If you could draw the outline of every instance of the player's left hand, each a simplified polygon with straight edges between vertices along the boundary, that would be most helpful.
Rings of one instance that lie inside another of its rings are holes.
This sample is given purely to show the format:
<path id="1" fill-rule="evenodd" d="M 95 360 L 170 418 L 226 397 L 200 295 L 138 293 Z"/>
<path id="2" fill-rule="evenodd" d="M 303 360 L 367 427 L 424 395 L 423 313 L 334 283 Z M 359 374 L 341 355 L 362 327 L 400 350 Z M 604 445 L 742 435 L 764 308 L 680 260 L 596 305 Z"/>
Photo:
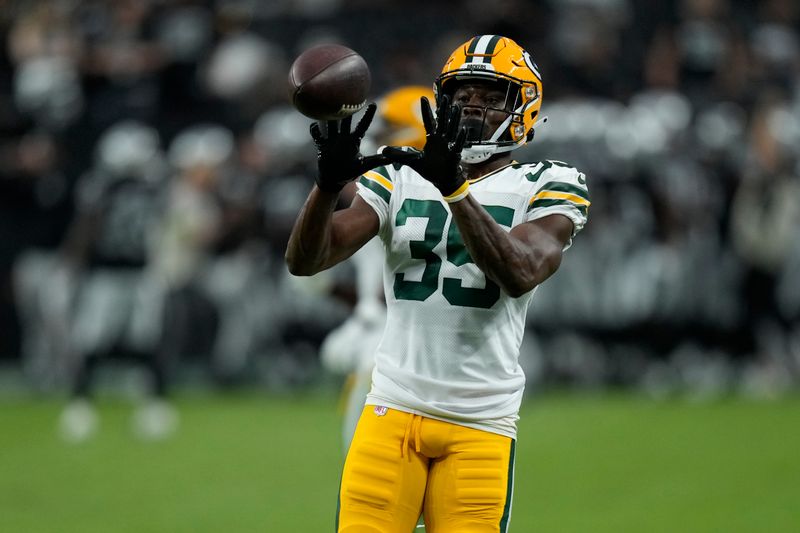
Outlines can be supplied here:
<path id="1" fill-rule="evenodd" d="M 460 117 L 460 107 L 450 105 L 449 97 L 445 94 L 440 101 L 435 120 L 429 101 L 426 97 L 421 97 L 421 110 L 426 133 L 426 143 L 422 151 L 405 151 L 396 147 L 384 147 L 379 152 L 387 157 L 391 162 L 407 165 L 436 186 L 444 196 L 449 196 L 462 186 L 466 178 L 460 164 L 462 151 L 466 138 L 466 129 L 459 129 Z"/>
<path id="2" fill-rule="evenodd" d="M 377 107 L 375 103 L 371 103 L 365 113 L 351 133 L 351 126 L 352 116 L 337 120 L 327 122 L 327 136 L 322 133 L 319 123 L 315 122 L 311 124 L 310 132 L 317 149 L 318 173 L 316 179 L 317 186 L 323 191 L 337 193 L 349 182 L 354 180 L 365 172 L 369 170 L 388 163 L 388 158 L 382 155 L 364 156 L 360 153 L 360 143 L 366 132 L 375 114 Z"/>

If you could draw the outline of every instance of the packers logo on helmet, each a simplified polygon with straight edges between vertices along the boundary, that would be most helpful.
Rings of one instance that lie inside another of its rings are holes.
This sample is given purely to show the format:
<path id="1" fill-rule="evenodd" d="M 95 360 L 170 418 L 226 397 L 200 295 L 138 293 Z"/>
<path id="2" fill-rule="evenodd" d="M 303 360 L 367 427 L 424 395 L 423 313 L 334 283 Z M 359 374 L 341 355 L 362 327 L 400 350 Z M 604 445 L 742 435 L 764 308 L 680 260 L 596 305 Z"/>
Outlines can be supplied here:
<path id="1" fill-rule="evenodd" d="M 452 96 L 459 81 L 474 80 L 502 81 L 508 83 L 507 102 L 504 110 L 509 116 L 495 131 L 489 139 L 469 142 L 462 153 L 462 159 L 469 163 L 481 162 L 495 154 L 516 149 L 532 139 L 534 126 L 537 120 L 542 101 L 542 81 L 538 68 L 528 52 L 511 39 L 496 35 L 481 35 L 471 39 L 457 48 L 450 56 L 436 80 L 434 88 L 438 102 L 444 93 Z"/>

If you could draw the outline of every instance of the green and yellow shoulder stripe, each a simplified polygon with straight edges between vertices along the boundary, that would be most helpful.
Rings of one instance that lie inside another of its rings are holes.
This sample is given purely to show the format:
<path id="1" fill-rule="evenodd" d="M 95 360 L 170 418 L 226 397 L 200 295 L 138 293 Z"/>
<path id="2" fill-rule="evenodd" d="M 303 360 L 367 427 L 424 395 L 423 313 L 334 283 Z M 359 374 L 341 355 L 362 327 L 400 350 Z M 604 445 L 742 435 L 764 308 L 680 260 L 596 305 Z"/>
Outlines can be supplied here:
<path id="1" fill-rule="evenodd" d="M 376 194 L 388 204 L 390 200 L 394 187 L 391 177 L 386 167 L 379 167 L 365 173 L 358 179 L 358 183 L 362 185 Z"/>
<path id="2" fill-rule="evenodd" d="M 572 167 L 560 161 L 544 161 L 533 167 L 533 171 L 526 174 L 528 180 L 537 184 L 536 191 L 531 198 L 528 205 L 528 212 L 538 208 L 544 208 L 556 206 L 573 207 L 585 217 L 591 204 L 585 175 Z"/>

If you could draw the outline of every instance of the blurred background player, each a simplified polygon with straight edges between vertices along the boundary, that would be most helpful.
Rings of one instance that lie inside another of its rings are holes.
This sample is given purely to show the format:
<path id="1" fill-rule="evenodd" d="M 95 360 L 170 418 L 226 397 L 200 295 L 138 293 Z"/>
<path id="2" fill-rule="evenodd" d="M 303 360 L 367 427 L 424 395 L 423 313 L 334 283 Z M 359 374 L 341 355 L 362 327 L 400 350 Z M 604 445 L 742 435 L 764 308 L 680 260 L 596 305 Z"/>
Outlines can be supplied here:
<path id="1" fill-rule="evenodd" d="M 195 368 L 200 363 L 200 374 L 210 374 L 216 384 L 231 385 L 241 382 L 252 369 L 253 357 L 268 343 L 274 344 L 272 323 L 276 322 L 269 308 L 275 305 L 276 296 L 263 243 L 263 219 L 260 210 L 262 178 L 253 166 L 254 156 L 242 154 L 256 149 L 251 141 L 238 143 L 231 129 L 215 123 L 202 123 L 184 129 L 170 144 L 169 161 L 175 172 L 168 194 L 166 211 L 158 240 L 154 267 L 169 289 L 165 306 L 165 348 L 173 357 L 182 358 Z"/>
<path id="2" fill-rule="evenodd" d="M 374 354 L 383 333 L 386 315 L 383 291 L 383 272 L 384 248 L 379 238 L 373 238 L 351 258 L 355 277 L 356 303 L 351 316 L 340 326 L 330 333 L 321 346 L 321 360 L 325 367 L 332 372 L 349 374 L 342 395 L 342 404 L 345 410 L 342 430 L 343 450 L 347 451 L 371 384 L 371 375 L 374 364 Z M 435 96 L 430 88 L 413 85 L 392 90 L 379 99 L 375 119 L 362 144 L 365 153 L 374 153 L 380 145 L 405 146 L 422 149 L 425 143 L 425 131 L 419 107 L 420 97 L 426 97 L 433 102 Z M 356 185 L 352 182 L 342 191 L 342 201 L 348 206 L 356 192 Z"/>
<path id="3" fill-rule="evenodd" d="M 62 413 L 59 423 L 60 434 L 68 441 L 81 441 L 90 437 L 98 427 L 98 418 L 91 401 L 92 385 L 98 363 L 121 356 L 138 361 L 148 369 L 151 380 L 144 401 L 133 417 L 134 430 L 143 438 L 160 438 L 172 432 L 177 422 L 177 414 L 166 400 L 167 382 L 164 354 L 159 348 L 162 331 L 162 309 L 165 287 L 151 267 L 155 243 L 164 210 L 165 162 L 159 146 L 159 136 L 153 128 L 137 121 L 123 121 L 110 129 L 100 138 L 96 166 L 82 178 L 77 190 L 77 216 L 68 231 L 60 253 L 59 266 L 47 286 L 61 306 L 52 309 L 57 318 L 49 322 L 47 333 L 60 337 L 51 344 L 59 347 L 55 355 L 64 359 L 70 368 L 72 399 Z M 65 327 L 57 328 L 53 323 L 63 323 Z"/>

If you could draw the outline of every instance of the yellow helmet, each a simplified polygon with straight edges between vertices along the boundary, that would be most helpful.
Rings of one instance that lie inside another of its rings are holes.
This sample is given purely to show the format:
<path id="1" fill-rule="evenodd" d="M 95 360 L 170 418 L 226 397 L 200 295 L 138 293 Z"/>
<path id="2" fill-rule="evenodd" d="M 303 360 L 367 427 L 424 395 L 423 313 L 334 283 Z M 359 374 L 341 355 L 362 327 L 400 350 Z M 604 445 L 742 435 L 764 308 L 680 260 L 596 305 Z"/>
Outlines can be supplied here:
<path id="1" fill-rule="evenodd" d="M 444 94 L 453 95 L 458 81 L 471 80 L 508 81 L 508 90 L 505 110 L 509 115 L 488 140 L 467 142 L 462 154 L 462 159 L 469 164 L 486 160 L 494 154 L 514 150 L 532 139 L 534 126 L 537 120 L 542 101 L 542 80 L 537 66 L 528 52 L 511 39 L 496 35 L 481 35 L 473 38 L 461 45 L 452 53 L 435 82 L 434 88 L 438 102 Z"/>
<path id="2" fill-rule="evenodd" d="M 376 134 L 384 138 L 381 143 L 396 146 L 408 146 L 420 149 L 424 146 L 426 133 L 422 119 L 420 105 L 420 99 L 423 95 L 433 102 L 434 94 L 430 88 L 422 86 L 404 86 L 386 93 L 378 102 Z"/>

